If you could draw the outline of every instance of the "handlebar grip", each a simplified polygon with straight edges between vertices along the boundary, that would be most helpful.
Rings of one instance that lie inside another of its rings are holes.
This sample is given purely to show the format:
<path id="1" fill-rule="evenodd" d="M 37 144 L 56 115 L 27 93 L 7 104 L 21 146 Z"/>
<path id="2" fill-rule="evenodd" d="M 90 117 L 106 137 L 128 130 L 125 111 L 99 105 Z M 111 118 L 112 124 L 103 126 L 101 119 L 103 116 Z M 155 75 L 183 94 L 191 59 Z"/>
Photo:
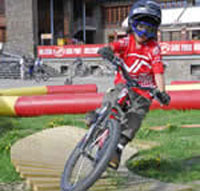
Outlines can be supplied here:
<path id="1" fill-rule="evenodd" d="M 112 62 L 115 56 L 114 57 L 114 53 L 112 49 L 110 48 L 112 47 L 107 46 L 109 47 L 104 47 L 99 49 L 97 53 L 101 55 L 104 59 L 106 59 L 111 62 Z"/>

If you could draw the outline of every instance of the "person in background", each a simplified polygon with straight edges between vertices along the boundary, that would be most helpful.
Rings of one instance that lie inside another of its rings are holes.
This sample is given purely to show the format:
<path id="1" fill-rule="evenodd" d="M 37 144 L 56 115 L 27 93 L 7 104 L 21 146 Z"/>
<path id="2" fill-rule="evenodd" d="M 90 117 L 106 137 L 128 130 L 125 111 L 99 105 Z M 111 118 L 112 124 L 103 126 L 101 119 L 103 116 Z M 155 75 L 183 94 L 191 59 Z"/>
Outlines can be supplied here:
<path id="1" fill-rule="evenodd" d="M 42 59 L 38 57 L 35 61 L 34 66 L 34 70 L 40 72 L 44 74 L 45 72 L 43 68 L 43 60 Z"/>

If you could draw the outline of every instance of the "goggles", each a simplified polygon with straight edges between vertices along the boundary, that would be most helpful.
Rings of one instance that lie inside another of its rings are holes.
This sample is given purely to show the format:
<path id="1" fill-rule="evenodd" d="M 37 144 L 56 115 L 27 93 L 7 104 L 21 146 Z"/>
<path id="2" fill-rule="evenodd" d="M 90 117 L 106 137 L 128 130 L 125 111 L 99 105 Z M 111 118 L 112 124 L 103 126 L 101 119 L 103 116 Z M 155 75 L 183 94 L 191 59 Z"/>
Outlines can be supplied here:
<path id="1" fill-rule="evenodd" d="M 136 34 L 140 37 L 144 36 L 148 38 L 155 38 L 157 34 L 157 27 L 154 25 L 153 24 L 142 21 L 134 21 L 134 22 L 131 26 L 133 31 L 137 33 Z"/>

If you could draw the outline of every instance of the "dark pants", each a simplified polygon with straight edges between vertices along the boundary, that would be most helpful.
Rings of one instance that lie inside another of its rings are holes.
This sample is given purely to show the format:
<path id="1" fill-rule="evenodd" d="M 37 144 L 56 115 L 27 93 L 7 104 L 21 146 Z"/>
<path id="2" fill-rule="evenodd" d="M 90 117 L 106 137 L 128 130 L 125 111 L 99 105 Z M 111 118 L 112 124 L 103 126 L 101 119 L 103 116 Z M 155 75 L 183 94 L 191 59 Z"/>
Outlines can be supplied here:
<path id="1" fill-rule="evenodd" d="M 29 73 L 30 77 L 33 77 L 34 67 L 34 65 L 31 65 L 29 68 Z"/>
<path id="2" fill-rule="evenodd" d="M 127 122 L 127 124 L 122 126 L 121 128 L 122 130 L 122 135 L 129 141 L 133 139 L 136 133 L 139 129 L 141 125 L 142 121 L 149 110 L 150 104 L 151 106 L 151 101 L 144 97 L 134 92 L 130 95 L 133 105 L 132 103 L 132 108 L 125 114 L 125 118 L 128 119 Z M 118 96 L 122 89 L 123 89 L 124 85 L 120 84 L 119 84 L 112 90 L 105 94 L 103 102 L 104 103 L 108 101 L 109 101 L 113 104 L 112 105 L 116 104 L 116 101 Z"/>

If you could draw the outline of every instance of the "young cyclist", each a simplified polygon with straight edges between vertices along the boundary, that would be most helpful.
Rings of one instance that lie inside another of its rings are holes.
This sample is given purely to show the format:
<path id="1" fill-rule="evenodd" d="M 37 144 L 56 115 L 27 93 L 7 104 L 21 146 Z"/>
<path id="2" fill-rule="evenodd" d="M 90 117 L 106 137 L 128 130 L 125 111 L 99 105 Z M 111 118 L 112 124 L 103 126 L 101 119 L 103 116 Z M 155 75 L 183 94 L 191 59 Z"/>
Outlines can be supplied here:
<path id="1" fill-rule="evenodd" d="M 161 10 L 159 5 L 156 1 L 152 0 L 137 0 L 133 5 L 130 11 L 128 19 L 128 23 L 130 31 L 128 36 L 110 44 L 106 47 L 100 49 L 101 55 L 105 53 L 105 57 L 109 60 L 109 53 L 112 59 L 113 52 L 118 54 L 120 58 L 124 60 L 125 67 L 129 74 L 133 79 L 137 80 L 140 85 L 144 87 L 156 87 L 159 91 L 160 96 L 163 103 L 167 105 L 170 101 L 170 97 L 165 91 L 164 70 L 163 63 L 161 59 L 160 51 L 160 47 L 156 41 L 157 37 L 157 31 L 159 26 L 161 22 Z M 123 149 L 128 142 L 131 141 L 140 127 L 143 120 L 150 107 L 152 98 L 148 91 L 141 90 L 134 87 L 132 101 L 133 99 L 133 108 L 125 115 L 128 120 L 126 127 L 122 128 L 123 129 L 121 137 L 120 142 L 116 151 L 114 154 L 112 159 L 108 165 L 112 168 L 117 169 L 120 163 L 121 154 Z M 104 101 L 116 100 L 117 96 L 122 89 L 124 85 L 125 81 L 119 71 L 115 77 L 115 89 L 104 96 Z"/>

